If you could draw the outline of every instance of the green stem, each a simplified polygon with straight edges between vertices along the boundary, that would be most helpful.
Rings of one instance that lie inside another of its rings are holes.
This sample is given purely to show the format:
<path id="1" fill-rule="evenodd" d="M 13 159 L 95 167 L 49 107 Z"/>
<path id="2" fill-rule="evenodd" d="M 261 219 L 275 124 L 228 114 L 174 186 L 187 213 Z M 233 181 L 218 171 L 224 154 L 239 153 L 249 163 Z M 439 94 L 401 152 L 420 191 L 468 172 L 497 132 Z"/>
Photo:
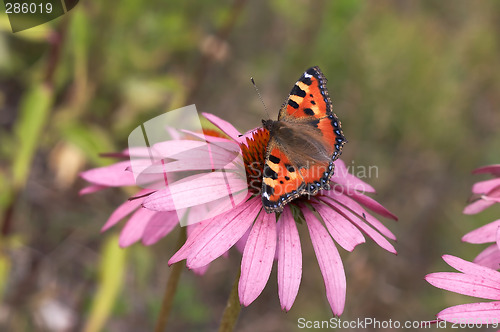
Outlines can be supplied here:
<path id="1" fill-rule="evenodd" d="M 177 288 L 180 277 L 183 270 L 184 266 L 183 262 L 178 262 L 172 265 L 172 270 L 168 278 L 165 291 L 162 302 L 161 308 L 157 322 L 156 321 L 155 332 L 164 332 L 172 306 L 174 298 Z M 186 239 L 186 227 L 181 227 L 178 242 L 177 248 L 180 248 L 184 243 Z"/>
<path id="2" fill-rule="evenodd" d="M 232 332 L 236 324 L 241 310 L 241 306 L 239 302 L 238 289 L 238 285 L 241 272 L 240 270 L 236 277 L 230 294 L 228 299 L 227 304 L 222 317 L 219 329 L 219 332 Z"/>

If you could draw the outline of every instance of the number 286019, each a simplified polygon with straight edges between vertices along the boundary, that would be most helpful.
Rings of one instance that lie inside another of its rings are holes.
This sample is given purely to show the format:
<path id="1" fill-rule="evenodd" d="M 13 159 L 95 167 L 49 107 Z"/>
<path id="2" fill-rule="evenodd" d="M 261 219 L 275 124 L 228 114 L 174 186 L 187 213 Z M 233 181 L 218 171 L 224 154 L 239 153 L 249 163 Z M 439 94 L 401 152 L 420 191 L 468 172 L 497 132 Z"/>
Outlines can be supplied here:
<path id="1" fill-rule="evenodd" d="M 47 13 L 52 13 L 53 8 L 51 3 L 42 4 L 42 3 L 13 3 L 8 2 L 4 5 L 6 5 L 6 13 L 9 14 L 29 14 L 27 13 L 33 14 L 40 13 L 38 14 Z"/>

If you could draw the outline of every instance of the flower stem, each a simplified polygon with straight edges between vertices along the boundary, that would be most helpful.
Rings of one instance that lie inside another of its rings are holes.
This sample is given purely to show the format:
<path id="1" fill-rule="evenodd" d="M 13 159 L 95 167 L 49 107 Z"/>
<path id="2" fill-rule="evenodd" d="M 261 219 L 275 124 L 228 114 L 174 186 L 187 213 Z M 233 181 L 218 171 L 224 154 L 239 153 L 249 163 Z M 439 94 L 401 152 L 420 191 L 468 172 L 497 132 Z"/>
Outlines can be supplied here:
<path id="1" fill-rule="evenodd" d="M 181 274 L 184 268 L 184 264 L 182 262 L 178 262 L 173 264 L 171 272 L 168 278 L 166 286 L 158 319 L 155 328 L 155 332 L 164 332 L 172 306 L 172 305 L 180 277 Z M 181 227 L 178 241 L 177 248 L 179 248 L 183 245 L 186 240 L 186 227 Z"/>
<path id="2" fill-rule="evenodd" d="M 227 304 L 222 317 L 219 329 L 219 332 L 229 332 L 233 331 L 238 319 L 241 310 L 241 306 L 239 302 L 238 290 L 238 286 L 241 270 L 239 270 L 234 282 L 231 292 L 228 299 Z"/>

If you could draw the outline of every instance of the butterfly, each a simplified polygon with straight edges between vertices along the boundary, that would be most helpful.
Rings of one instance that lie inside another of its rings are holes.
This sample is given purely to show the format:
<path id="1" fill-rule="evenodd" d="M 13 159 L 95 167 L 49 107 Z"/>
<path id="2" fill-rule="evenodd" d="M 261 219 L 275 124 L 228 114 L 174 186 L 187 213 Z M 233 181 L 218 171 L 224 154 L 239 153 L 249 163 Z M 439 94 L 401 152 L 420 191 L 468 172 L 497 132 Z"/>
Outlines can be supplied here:
<path id="1" fill-rule="evenodd" d="M 334 162 L 341 154 L 342 148 L 346 141 L 342 131 L 340 122 L 332 110 L 332 103 L 326 87 L 327 80 L 317 65 L 306 70 L 293 87 L 287 99 L 280 109 L 277 121 L 269 120 L 262 120 L 263 128 L 267 129 L 270 134 L 263 171 L 261 196 L 263 205 L 267 213 L 282 212 L 285 205 L 300 196 L 305 195 L 315 195 L 321 189 L 330 190 L 329 181 L 334 172 Z"/>

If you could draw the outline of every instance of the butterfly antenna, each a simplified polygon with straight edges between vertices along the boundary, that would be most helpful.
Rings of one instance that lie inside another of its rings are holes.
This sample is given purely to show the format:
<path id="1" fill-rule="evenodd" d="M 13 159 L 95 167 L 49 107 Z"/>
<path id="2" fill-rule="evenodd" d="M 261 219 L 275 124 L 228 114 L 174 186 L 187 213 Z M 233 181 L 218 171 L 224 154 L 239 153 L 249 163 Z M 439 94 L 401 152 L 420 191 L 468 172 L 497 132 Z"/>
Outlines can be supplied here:
<path id="1" fill-rule="evenodd" d="M 268 119 L 270 119 L 269 113 L 267 108 L 259 91 L 257 87 L 253 77 L 251 77 L 251 81 L 259 97 L 259 98 L 263 105 L 267 115 Z"/>

